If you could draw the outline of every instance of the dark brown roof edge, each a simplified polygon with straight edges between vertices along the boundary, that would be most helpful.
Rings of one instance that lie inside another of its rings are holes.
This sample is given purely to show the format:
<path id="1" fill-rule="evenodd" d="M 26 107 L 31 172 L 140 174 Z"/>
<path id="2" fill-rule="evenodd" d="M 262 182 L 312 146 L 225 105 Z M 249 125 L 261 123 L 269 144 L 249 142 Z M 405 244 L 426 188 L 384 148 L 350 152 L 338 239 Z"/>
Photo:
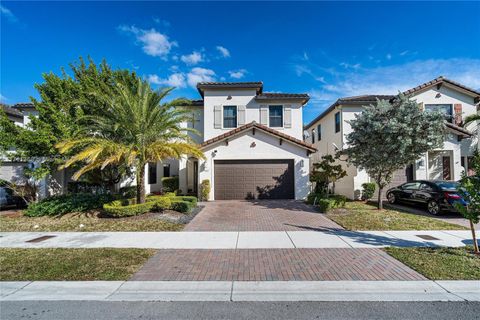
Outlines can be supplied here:
<path id="1" fill-rule="evenodd" d="M 451 130 L 459 133 L 463 136 L 467 136 L 469 137 L 473 135 L 471 132 L 461 127 L 456 125 L 449 122 L 445 122 L 445 126 L 449 129 L 451 129 Z"/>
<path id="2" fill-rule="evenodd" d="M 204 94 L 204 90 L 207 89 L 256 89 L 256 94 L 261 94 L 263 89 L 263 82 L 257 81 L 259 82 L 199 82 L 196 86 L 198 91 L 203 98 Z"/>
<path id="3" fill-rule="evenodd" d="M 309 101 L 310 97 L 308 94 L 302 93 L 269 93 L 265 92 L 261 94 L 260 94 L 255 97 L 255 100 L 262 100 L 266 101 L 273 100 L 300 100 L 302 104 L 303 105 L 304 105 Z"/>
<path id="4" fill-rule="evenodd" d="M 449 84 L 460 88 L 471 93 L 476 96 L 476 101 L 477 103 L 479 98 L 480 100 L 480 92 L 477 91 L 464 85 L 457 82 L 441 76 L 438 77 L 432 80 L 419 85 L 411 89 L 407 90 L 403 92 L 405 95 L 409 95 L 416 92 L 423 90 L 425 90 L 433 86 L 440 84 L 444 82 Z"/>
<path id="5" fill-rule="evenodd" d="M 295 138 L 291 136 L 268 127 L 257 123 L 254 121 L 229 131 L 225 133 L 210 139 L 204 142 L 200 146 L 203 148 L 217 142 L 219 142 L 227 138 L 231 137 L 251 128 L 255 128 L 271 134 L 275 135 L 288 141 L 292 143 L 300 146 L 314 153 L 317 149 L 314 146 L 303 141 Z"/>
<path id="6" fill-rule="evenodd" d="M 0 107 L 6 114 L 19 119 L 23 119 L 24 116 L 23 113 L 5 104 L 1 103 L 0 106 Z"/>

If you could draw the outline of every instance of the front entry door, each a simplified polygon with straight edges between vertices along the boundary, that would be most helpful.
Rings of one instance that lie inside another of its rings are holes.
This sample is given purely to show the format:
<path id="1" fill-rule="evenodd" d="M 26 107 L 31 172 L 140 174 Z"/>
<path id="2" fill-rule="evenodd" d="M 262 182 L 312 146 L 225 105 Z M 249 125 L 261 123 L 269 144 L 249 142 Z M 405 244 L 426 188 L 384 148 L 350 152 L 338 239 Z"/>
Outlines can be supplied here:
<path id="1" fill-rule="evenodd" d="M 443 179 L 446 180 L 451 180 L 451 173 L 450 162 L 450 158 L 449 156 L 445 156 L 442 158 L 443 172 Z"/>

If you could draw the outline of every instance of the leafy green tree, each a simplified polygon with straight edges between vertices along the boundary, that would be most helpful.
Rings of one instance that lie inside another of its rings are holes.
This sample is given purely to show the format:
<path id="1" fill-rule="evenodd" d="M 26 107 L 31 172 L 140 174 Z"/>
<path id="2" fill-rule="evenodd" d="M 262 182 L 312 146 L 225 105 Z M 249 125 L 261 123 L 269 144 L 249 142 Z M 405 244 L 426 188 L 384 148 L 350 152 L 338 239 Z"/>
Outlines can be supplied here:
<path id="1" fill-rule="evenodd" d="M 171 92 L 172 88 L 153 91 L 148 83 L 133 75 L 120 79 L 113 87 L 105 86 L 95 88 L 90 94 L 95 99 L 99 101 L 105 107 L 93 116 L 86 115 L 81 119 L 82 127 L 78 136 L 56 144 L 62 154 L 74 153 L 66 162 L 64 168 L 79 163 L 81 168 L 74 174 L 74 180 L 94 169 L 102 169 L 110 165 L 120 165 L 124 164 L 135 167 L 137 186 L 137 203 L 145 203 L 145 165 L 149 162 L 161 161 L 167 158 L 178 158 L 184 155 L 192 155 L 203 159 L 203 153 L 190 139 L 188 132 L 193 130 L 182 127 L 181 123 L 190 120 L 190 114 L 179 108 L 172 107 L 168 104 L 162 104 L 162 100 Z"/>
<path id="2" fill-rule="evenodd" d="M 480 254 L 478 242 L 476 238 L 475 228 L 474 224 L 479 223 L 480 219 L 480 152 L 475 151 L 471 165 L 477 176 L 468 177 L 464 171 L 460 184 L 459 192 L 468 204 L 467 206 L 464 206 L 459 203 L 455 203 L 456 208 L 465 218 L 469 220 L 472 234 L 474 249 L 475 253 Z"/>
<path id="3" fill-rule="evenodd" d="M 321 157 L 322 161 L 313 164 L 313 168 L 310 176 L 310 180 L 316 183 L 315 188 L 315 193 L 328 193 L 328 188 L 331 182 L 332 184 L 332 193 L 335 193 L 335 182 L 347 175 L 346 171 L 342 167 L 340 164 L 334 166 L 335 160 L 332 155 L 325 155 Z"/>
<path id="4" fill-rule="evenodd" d="M 341 153 L 348 156 L 348 161 L 359 168 L 364 169 L 377 184 L 379 188 L 378 193 L 378 209 L 382 209 L 383 205 L 381 200 L 384 187 L 391 182 L 395 171 L 401 169 L 415 161 L 426 152 L 442 145 L 445 133 L 443 116 L 436 112 L 423 112 L 415 101 L 401 94 L 397 97 L 392 103 L 385 100 L 378 100 L 375 105 L 366 106 L 363 112 L 356 115 L 354 120 L 349 121 L 353 131 L 346 136 L 347 147 Z"/>
<path id="5" fill-rule="evenodd" d="M 39 115 L 32 118 L 26 129 L 14 125 L 4 114 L 0 114 L 0 152 L 5 154 L 7 150 L 15 149 L 15 152 L 7 152 L 10 158 L 27 160 L 42 163 L 42 174 L 47 168 L 49 175 L 59 167 L 70 154 L 60 154 L 55 145 L 60 142 L 78 136 L 82 126 L 79 120 L 86 116 L 93 116 L 105 108 L 105 103 L 89 93 L 93 91 L 107 91 L 115 86 L 117 82 L 123 79 L 134 78 L 128 70 L 114 70 L 104 61 L 97 66 L 91 59 L 85 60 L 80 58 L 78 62 L 71 64 L 69 74 L 64 70 L 58 75 L 51 73 L 43 74 L 43 82 L 35 85 L 39 95 L 39 99 L 31 99 Z M 108 166 L 81 178 L 89 182 L 99 183 L 111 189 L 125 176 L 129 174 L 128 167 L 124 166 Z"/>

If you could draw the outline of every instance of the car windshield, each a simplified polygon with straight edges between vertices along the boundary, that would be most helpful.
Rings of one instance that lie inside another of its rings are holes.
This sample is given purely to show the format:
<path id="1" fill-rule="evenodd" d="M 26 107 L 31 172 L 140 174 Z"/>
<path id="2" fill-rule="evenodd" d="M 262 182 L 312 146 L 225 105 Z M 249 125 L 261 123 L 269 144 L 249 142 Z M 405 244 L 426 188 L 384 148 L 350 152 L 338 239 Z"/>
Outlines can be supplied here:
<path id="1" fill-rule="evenodd" d="M 439 187 L 443 190 L 458 190 L 459 186 L 459 183 L 457 182 L 450 182 L 446 181 L 444 182 L 438 182 L 436 183 L 438 187 Z"/>

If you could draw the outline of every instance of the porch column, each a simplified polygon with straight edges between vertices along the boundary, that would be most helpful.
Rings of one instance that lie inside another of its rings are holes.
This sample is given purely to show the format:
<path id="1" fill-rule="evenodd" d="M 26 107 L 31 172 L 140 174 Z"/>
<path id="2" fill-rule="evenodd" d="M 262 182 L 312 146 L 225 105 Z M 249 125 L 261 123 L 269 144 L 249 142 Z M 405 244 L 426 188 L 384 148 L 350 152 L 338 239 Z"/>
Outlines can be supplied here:
<path id="1" fill-rule="evenodd" d="M 179 159 L 179 174 L 178 172 L 179 178 L 179 190 L 180 188 L 182 194 L 186 194 L 188 192 L 187 179 L 187 158 L 183 157 Z"/>

